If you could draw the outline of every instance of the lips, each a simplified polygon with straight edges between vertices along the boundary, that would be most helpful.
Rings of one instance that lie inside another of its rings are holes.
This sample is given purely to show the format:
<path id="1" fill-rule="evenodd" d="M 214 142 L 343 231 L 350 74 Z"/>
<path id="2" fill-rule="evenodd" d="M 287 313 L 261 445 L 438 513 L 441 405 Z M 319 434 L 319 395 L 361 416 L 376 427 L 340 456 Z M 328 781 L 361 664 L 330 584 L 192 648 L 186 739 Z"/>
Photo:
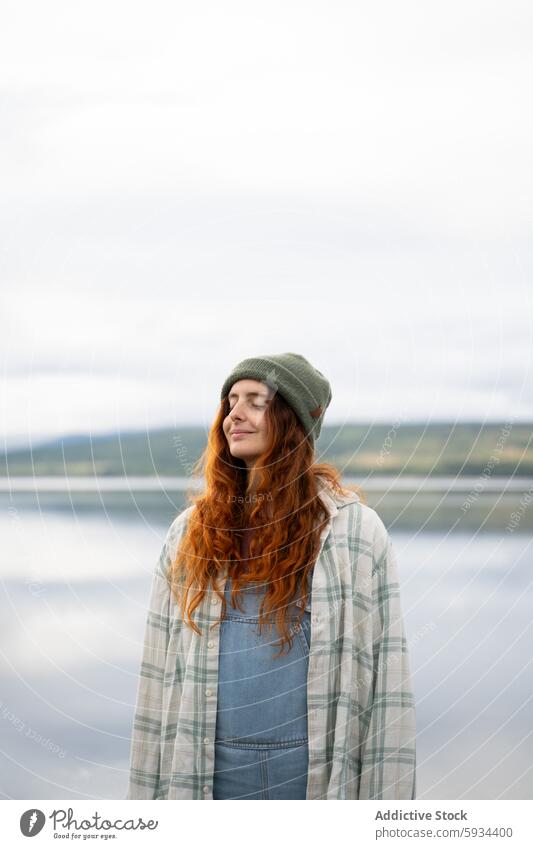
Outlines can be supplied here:
<path id="1" fill-rule="evenodd" d="M 252 433 L 252 432 L 238 430 L 230 432 L 231 435 L 242 435 Z"/>

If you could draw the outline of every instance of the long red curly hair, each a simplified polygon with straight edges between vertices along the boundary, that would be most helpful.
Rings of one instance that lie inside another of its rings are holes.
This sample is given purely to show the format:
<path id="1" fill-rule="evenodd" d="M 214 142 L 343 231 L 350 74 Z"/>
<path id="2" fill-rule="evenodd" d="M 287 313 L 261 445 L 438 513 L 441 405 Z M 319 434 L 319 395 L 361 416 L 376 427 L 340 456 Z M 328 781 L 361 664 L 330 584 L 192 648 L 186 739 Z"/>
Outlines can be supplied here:
<path id="1" fill-rule="evenodd" d="M 204 492 L 198 495 L 189 490 L 186 499 L 196 507 L 191 513 L 174 561 L 170 565 L 168 576 L 183 621 L 200 634 L 192 615 L 211 586 L 222 601 L 221 622 L 226 613 L 226 601 L 215 586 L 215 580 L 224 575 L 232 578 L 231 602 L 234 607 L 241 589 L 247 581 L 259 582 L 266 591 L 259 610 L 259 626 L 276 622 L 281 638 L 280 657 L 285 646 L 292 647 L 293 637 L 303 617 L 307 593 L 307 578 L 317 559 L 320 543 L 320 534 L 330 517 L 318 495 L 320 478 L 339 494 L 351 492 L 341 485 L 339 471 L 329 463 L 314 463 L 314 447 L 294 411 L 277 391 L 266 409 L 266 448 L 249 470 L 243 460 L 232 456 L 222 425 L 229 412 L 228 397 L 223 399 L 208 435 L 207 446 L 193 469 L 193 476 L 202 475 L 205 480 Z M 245 530 L 250 539 L 248 557 L 243 559 L 242 546 Z M 296 599 L 303 603 L 295 619 L 290 607 Z M 352 487 L 364 503 L 364 495 L 360 487 Z"/>

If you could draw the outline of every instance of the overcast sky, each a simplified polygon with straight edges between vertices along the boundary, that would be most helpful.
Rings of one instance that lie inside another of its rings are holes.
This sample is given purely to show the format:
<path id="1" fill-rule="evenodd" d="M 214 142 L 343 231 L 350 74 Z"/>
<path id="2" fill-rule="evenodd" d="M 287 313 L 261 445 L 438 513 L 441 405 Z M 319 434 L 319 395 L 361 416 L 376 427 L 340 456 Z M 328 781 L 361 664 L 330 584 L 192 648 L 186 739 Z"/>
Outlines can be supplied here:
<path id="1" fill-rule="evenodd" d="M 0 235 L 2 384 L 0 388 L 0 424 L 8 446 L 64 434 L 197 423 L 207 428 L 215 414 L 221 385 L 234 364 L 248 356 L 285 351 L 301 352 L 330 379 L 334 396 L 325 421 L 482 420 L 533 418 L 532 155 L 533 10 L 529 2 L 335 2 L 102 2 L 4 2 L 0 35 Z"/>

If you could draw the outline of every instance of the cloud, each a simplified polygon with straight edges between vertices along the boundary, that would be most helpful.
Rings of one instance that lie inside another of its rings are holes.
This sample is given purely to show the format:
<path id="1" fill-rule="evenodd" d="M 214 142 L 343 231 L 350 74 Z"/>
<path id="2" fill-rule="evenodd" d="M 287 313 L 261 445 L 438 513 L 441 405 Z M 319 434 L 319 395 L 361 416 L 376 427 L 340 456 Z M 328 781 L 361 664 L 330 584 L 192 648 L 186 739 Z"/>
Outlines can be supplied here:
<path id="1" fill-rule="evenodd" d="M 533 13 L 527 3 L 510 2 L 504 12 L 495 4 L 453 1 L 442 8 L 414 3 L 373 6 L 274 3 L 262 11 L 245 3 L 155 4 L 148 19 L 143 4 L 97 3 L 87 9 L 67 3 L 8 5 L 0 40 L 4 81 L 0 93 L 2 273 L 5 282 L 0 324 L 3 352 L 4 427 L 10 438 L 36 429 L 99 428 L 169 421 L 210 421 L 220 381 L 232 363 L 254 351 L 301 350 L 328 369 L 335 387 L 332 415 L 391 416 L 412 390 L 438 386 L 432 413 L 442 416 L 504 409 L 530 398 L 531 303 L 529 299 L 533 120 L 528 109 Z M 410 410 L 418 415 L 425 405 L 417 398 Z M 457 404 L 457 391 L 465 391 L 464 408 Z"/>

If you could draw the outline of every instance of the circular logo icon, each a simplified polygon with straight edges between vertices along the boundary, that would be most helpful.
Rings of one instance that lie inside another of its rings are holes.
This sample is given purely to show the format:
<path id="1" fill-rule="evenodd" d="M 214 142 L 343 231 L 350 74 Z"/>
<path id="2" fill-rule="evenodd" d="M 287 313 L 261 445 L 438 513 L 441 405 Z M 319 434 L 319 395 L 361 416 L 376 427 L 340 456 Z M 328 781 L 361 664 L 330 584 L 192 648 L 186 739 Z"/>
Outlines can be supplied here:
<path id="1" fill-rule="evenodd" d="M 38 834 L 43 828 L 46 819 L 44 813 L 38 809 L 29 809 L 23 813 L 20 819 L 20 829 L 23 835 L 28 837 L 32 837 Z"/>

